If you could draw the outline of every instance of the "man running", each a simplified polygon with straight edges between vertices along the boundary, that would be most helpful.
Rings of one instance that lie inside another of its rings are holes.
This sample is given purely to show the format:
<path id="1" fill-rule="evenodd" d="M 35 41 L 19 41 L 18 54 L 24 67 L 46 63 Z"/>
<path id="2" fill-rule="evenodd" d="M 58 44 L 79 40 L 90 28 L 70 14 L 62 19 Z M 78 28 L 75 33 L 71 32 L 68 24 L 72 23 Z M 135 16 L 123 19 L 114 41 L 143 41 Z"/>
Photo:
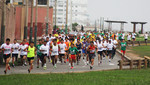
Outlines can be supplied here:
<path id="1" fill-rule="evenodd" d="M 89 61 L 91 62 L 90 69 L 93 69 L 94 62 L 95 54 L 95 46 L 93 40 L 92 42 L 91 40 L 90 45 L 88 48 L 89 53 L 90 51 L 89 56 Z"/>
<path id="2" fill-rule="evenodd" d="M 46 64 L 46 60 L 47 56 L 49 53 L 50 48 L 47 44 L 46 46 L 47 42 L 48 41 L 44 41 L 43 45 L 41 45 L 40 50 L 41 54 L 42 53 L 41 57 L 42 65 L 42 66 L 45 70 L 47 68 Z"/>
<path id="3" fill-rule="evenodd" d="M 2 44 L 1 49 L 2 50 L 4 54 L 3 57 L 5 61 L 6 66 L 5 67 L 4 73 L 6 74 L 7 73 L 7 69 L 10 70 L 10 67 L 9 62 L 11 58 L 11 52 L 13 51 L 12 46 L 12 44 L 10 44 L 10 39 L 8 37 L 6 40 L 6 43 Z"/>
<path id="4" fill-rule="evenodd" d="M 30 73 L 33 68 L 34 57 L 35 57 L 36 52 L 36 48 L 34 46 L 34 42 L 31 42 L 29 46 L 25 49 L 27 49 L 27 58 L 30 66 L 28 70 L 28 73 Z"/>
<path id="5" fill-rule="evenodd" d="M 56 67 L 57 69 L 56 63 L 57 65 L 57 60 L 59 53 L 59 49 L 60 49 L 57 43 L 57 39 L 55 39 L 54 38 L 53 43 L 51 47 L 51 55 L 52 63 L 55 69 Z"/>
<path id="6" fill-rule="evenodd" d="M 102 62 L 103 49 L 103 45 L 100 39 L 98 43 L 97 42 L 97 47 L 98 59 L 98 64 L 99 66 Z"/>
<path id="7" fill-rule="evenodd" d="M 16 39 L 14 39 L 14 43 L 12 45 L 13 49 L 12 56 L 12 67 L 15 67 L 14 61 L 17 61 L 18 59 L 18 53 L 20 52 L 18 52 L 20 45 L 18 44 Z"/>
<path id="8" fill-rule="evenodd" d="M 41 61 L 42 63 L 41 56 L 42 58 L 42 53 L 40 52 L 40 48 L 42 45 L 42 40 L 40 38 L 39 43 L 36 47 L 37 49 L 37 68 L 39 68 L 39 61 Z"/>
<path id="9" fill-rule="evenodd" d="M 80 41 L 80 39 L 78 39 L 76 45 L 77 50 L 78 49 L 77 61 L 77 65 L 79 65 L 79 63 L 81 56 L 81 49 L 82 45 Z"/>
<path id="10" fill-rule="evenodd" d="M 66 63 L 66 52 L 65 51 L 67 47 L 66 44 L 65 44 L 63 39 L 61 39 L 61 43 L 59 44 L 60 50 L 59 55 L 60 53 L 60 59 L 61 63 L 63 63 L 62 58 L 64 59 L 64 63 Z"/>
<path id="11" fill-rule="evenodd" d="M 86 53 L 86 39 L 84 39 L 84 41 L 82 43 L 82 50 L 83 60 L 84 60 Z"/>
<path id="12" fill-rule="evenodd" d="M 121 57 L 124 62 L 124 55 L 125 57 L 127 43 L 126 43 L 124 39 L 121 43 L 121 50 L 122 56 Z"/>
<path id="13" fill-rule="evenodd" d="M 20 46 L 20 49 L 18 50 L 21 50 L 20 57 L 21 57 L 21 61 L 23 66 L 27 66 L 26 61 L 27 55 L 27 51 L 28 50 L 24 49 L 28 47 L 27 43 L 26 45 L 24 40 Z"/>
<path id="14" fill-rule="evenodd" d="M 112 58 L 112 54 L 113 46 L 114 46 L 112 42 L 111 41 L 110 39 L 107 45 L 107 49 L 109 61 L 109 65 L 110 63 Z"/>
<path id="15" fill-rule="evenodd" d="M 76 64 L 76 58 L 78 50 L 74 45 L 72 42 L 70 49 L 69 47 L 69 59 L 71 63 L 71 69 L 73 69 L 74 65 L 75 62 Z"/>

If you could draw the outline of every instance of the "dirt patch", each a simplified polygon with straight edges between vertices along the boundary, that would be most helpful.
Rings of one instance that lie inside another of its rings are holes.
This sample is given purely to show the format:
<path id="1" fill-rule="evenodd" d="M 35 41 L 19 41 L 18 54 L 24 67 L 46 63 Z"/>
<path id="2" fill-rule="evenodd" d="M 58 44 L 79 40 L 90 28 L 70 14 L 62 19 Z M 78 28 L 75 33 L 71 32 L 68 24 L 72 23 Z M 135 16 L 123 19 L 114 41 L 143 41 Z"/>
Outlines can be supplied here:
<path id="1" fill-rule="evenodd" d="M 126 56 L 130 58 L 132 60 L 136 60 L 145 59 L 140 57 L 139 56 L 141 55 L 134 54 L 132 50 L 129 48 L 125 51 L 127 51 L 126 54 Z"/>

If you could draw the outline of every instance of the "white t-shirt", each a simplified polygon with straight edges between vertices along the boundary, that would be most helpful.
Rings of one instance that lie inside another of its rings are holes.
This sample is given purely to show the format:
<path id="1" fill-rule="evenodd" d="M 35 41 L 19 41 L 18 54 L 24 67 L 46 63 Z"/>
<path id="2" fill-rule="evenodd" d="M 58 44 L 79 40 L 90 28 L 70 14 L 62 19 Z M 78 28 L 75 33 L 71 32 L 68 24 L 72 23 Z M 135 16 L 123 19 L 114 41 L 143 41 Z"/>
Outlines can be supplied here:
<path id="1" fill-rule="evenodd" d="M 41 53 L 43 54 L 47 54 L 48 56 L 49 52 L 50 47 L 48 45 L 44 46 L 46 45 L 42 45 L 40 48 L 41 51 L 42 49 Z"/>
<path id="2" fill-rule="evenodd" d="M 104 45 L 103 50 L 107 50 L 108 49 L 104 47 L 107 47 L 108 42 L 107 44 L 106 40 L 103 44 Z"/>
<path id="3" fill-rule="evenodd" d="M 102 43 L 98 43 L 97 45 L 98 51 L 103 51 L 103 47 Z"/>
<path id="4" fill-rule="evenodd" d="M 12 46 L 13 50 L 12 54 L 18 54 L 18 49 L 19 51 L 20 45 L 18 43 L 14 44 L 13 42 Z"/>
<path id="5" fill-rule="evenodd" d="M 117 40 L 113 40 L 112 42 L 115 48 L 118 46 L 116 45 L 114 45 L 118 43 Z"/>
<path id="6" fill-rule="evenodd" d="M 136 33 L 132 33 L 132 38 L 136 38 Z"/>
<path id="7" fill-rule="evenodd" d="M 11 54 L 12 44 L 7 45 L 5 42 L 3 45 L 2 43 L 1 49 L 5 49 L 4 54 Z"/>
<path id="8" fill-rule="evenodd" d="M 107 46 L 108 50 L 112 50 L 114 45 L 112 43 L 108 43 Z"/>
<path id="9" fill-rule="evenodd" d="M 65 53 L 66 44 L 64 42 L 63 44 L 61 43 L 59 44 L 60 50 L 61 51 L 58 53 L 63 54 Z"/>
<path id="10" fill-rule="evenodd" d="M 147 39 L 148 39 L 148 34 L 144 34 L 144 38 Z"/>
<path id="11" fill-rule="evenodd" d="M 127 38 L 127 40 L 131 40 L 131 35 L 128 35 Z"/>
<path id="12" fill-rule="evenodd" d="M 125 39 L 125 34 L 123 32 L 122 37 L 122 39 Z"/>
<path id="13" fill-rule="evenodd" d="M 58 52 L 58 45 L 54 46 L 56 45 L 52 45 L 52 51 L 51 56 L 59 55 Z"/>
<path id="14" fill-rule="evenodd" d="M 19 55 L 27 55 L 27 51 L 25 51 L 23 50 L 29 46 L 27 45 L 20 45 L 21 54 Z"/>

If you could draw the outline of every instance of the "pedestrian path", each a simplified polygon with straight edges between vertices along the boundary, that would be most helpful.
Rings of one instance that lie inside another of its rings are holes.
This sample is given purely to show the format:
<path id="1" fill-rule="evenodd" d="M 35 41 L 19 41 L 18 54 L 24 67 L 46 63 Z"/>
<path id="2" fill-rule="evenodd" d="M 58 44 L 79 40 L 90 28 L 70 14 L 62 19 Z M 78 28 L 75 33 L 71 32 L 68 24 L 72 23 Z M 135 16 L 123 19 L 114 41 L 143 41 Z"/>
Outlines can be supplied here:
<path id="1" fill-rule="evenodd" d="M 48 62 L 47 63 L 47 68 L 45 71 L 41 66 L 38 68 L 36 68 L 37 64 L 36 66 L 36 59 L 34 63 L 34 68 L 31 72 L 32 75 L 32 73 L 34 74 L 38 73 L 42 74 L 47 73 L 65 73 L 80 72 L 86 72 L 91 71 L 106 70 L 116 69 L 120 68 L 118 66 L 118 61 L 122 58 L 120 58 L 119 54 L 116 54 L 114 58 L 111 62 L 111 64 L 109 64 L 108 59 L 109 58 L 105 58 L 100 66 L 99 64 L 98 66 L 98 60 L 97 56 L 96 56 L 94 64 L 94 68 L 91 70 L 90 71 L 90 67 L 89 65 L 85 65 L 83 61 L 83 60 L 82 58 L 79 64 L 80 65 L 76 65 L 75 63 L 75 68 L 71 69 L 70 68 L 68 62 L 65 64 L 63 64 L 57 63 L 57 68 L 53 68 L 52 64 Z M 22 66 L 17 66 L 14 68 L 11 67 L 11 70 L 6 73 L 9 74 L 28 74 L 27 68 L 28 70 L 29 66 L 29 65 L 24 67 Z M 4 72 L 3 72 L 5 68 L 4 66 L 2 67 L 0 67 L 0 75 L 4 75 Z"/>

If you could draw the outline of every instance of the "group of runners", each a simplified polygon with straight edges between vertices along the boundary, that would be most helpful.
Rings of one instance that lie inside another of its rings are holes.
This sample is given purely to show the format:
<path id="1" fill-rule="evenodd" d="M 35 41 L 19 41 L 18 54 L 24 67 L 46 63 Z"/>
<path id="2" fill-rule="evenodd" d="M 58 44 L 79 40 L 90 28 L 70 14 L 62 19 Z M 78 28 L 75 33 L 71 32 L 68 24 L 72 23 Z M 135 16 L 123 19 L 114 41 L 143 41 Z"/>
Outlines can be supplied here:
<path id="1" fill-rule="evenodd" d="M 119 32 L 118 34 L 116 33 L 110 33 L 112 32 L 107 33 L 99 32 L 101 33 L 87 32 L 83 32 L 71 37 L 62 33 L 50 34 L 48 35 L 50 36 L 44 36 L 40 39 L 38 41 L 38 45 L 36 46 L 34 46 L 34 42 L 31 41 L 29 44 L 25 38 L 20 44 L 19 44 L 15 38 L 14 41 L 11 45 L 10 43 L 10 39 L 8 38 L 6 39 L 6 43 L 2 44 L 1 49 L 3 51 L 4 55 L 3 57 L 6 64 L 6 67 L 4 71 L 5 75 L 7 72 L 7 70 L 10 70 L 10 66 L 9 63 L 11 59 L 11 55 L 12 57 L 12 67 L 16 67 L 15 66 L 14 62 L 18 60 L 18 55 L 20 55 L 22 65 L 25 66 L 27 66 L 27 61 L 28 61 L 30 66 L 28 70 L 29 74 L 33 68 L 33 64 L 35 56 L 37 55 L 37 68 L 39 68 L 40 62 L 43 69 L 47 69 L 47 65 L 46 64 L 47 60 L 52 64 L 54 68 L 57 68 L 57 62 L 64 63 L 69 63 L 69 67 L 72 69 L 74 68 L 75 64 L 79 65 L 81 61 L 82 58 L 84 63 L 84 64 L 90 66 L 90 69 L 93 69 L 94 61 L 94 60 L 97 54 L 98 56 L 98 65 L 100 65 L 102 64 L 102 60 L 106 58 L 107 57 L 109 61 L 109 65 L 113 65 L 113 63 L 111 63 L 111 61 L 114 57 L 118 46 L 118 42 L 121 42 L 121 51 L 125 56 L 125 52 L 127 44 L 126 43 L 124 39 L 124 33 Z M 131 38 L 132 37 L 134 39 L 132 34 Z M 135 33 L 134 36 L 136 36 Z M 124 61 L 123 57 L 122 58 Z"/>

